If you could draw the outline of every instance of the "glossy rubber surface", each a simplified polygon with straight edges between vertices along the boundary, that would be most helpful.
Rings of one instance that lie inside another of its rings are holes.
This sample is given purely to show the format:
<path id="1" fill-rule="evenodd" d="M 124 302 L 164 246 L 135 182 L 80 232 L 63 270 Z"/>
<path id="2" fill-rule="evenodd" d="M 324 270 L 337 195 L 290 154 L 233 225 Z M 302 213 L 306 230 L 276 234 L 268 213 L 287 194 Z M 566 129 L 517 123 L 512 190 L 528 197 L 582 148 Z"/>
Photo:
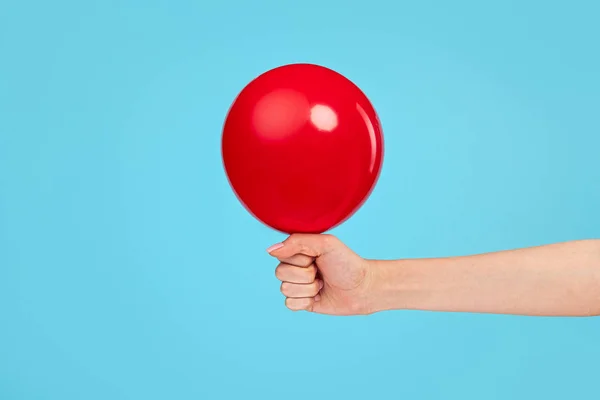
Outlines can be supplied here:
<path id="1" fill-rule="evenodd" d="M 365 94 L 347 78 L 328 68 L 310 64 L 290 64 L 273 69 L 257 77 L 244 88 L 231 106 L 224 125 L 222 137 L 222 155 L 226 174 L 237 197 L 251 214 L 266 225 L 285 233 L 322 233 L 338 225 L 355 213 L 368 197 L 378 180 L 383 160 L 383 134 L 376 112 Z"/>

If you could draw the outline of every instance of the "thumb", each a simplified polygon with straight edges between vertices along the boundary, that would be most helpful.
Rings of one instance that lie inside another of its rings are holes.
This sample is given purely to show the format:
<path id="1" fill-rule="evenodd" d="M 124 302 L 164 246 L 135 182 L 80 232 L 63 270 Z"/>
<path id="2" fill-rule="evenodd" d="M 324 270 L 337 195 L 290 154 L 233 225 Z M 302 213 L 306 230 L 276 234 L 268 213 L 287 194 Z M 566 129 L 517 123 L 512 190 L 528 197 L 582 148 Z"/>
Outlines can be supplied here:
<path id="1" fill-rule="evenodd" d="M 326 234 L 293 234 L 281 243 L 272 246 L 266 251 L 271 255 L 279 259 L 291 257 L 300 254 L 315 258 L 323 255 L 331 250 L 335 239 L 333 236 Z"/>

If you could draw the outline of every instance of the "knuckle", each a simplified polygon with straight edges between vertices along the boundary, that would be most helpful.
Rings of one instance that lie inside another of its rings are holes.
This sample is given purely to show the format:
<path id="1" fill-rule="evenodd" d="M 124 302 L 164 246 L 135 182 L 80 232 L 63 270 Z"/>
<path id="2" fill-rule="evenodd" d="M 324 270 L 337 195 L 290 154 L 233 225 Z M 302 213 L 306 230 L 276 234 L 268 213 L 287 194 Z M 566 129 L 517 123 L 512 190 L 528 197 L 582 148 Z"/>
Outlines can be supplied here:
<path id="1" fill-rule="evenodd" d="M 291 310 L 294 311 L 298 310 L 297 305 L 295 299 L 287 298 L 286 297 L 285 303 L 286 307 Z"/>
<path id="2" fill-rule="evenodd" d="M 282 279 L 284 272 L 284 268 L 281 264 L 277 266 L 275 270 L 275 275 L 277 279 L 282 280 L 284 279 Z"/>
<path id="3" fill-rule="evenodd" d="M 282 282 L 281 287 L 280 289 L 283 294 L 288 297 L 294 297 L 299 295 L 298 287 L 294 284 L 289 282 Z"/>
<path id="4" fill-rule="evenodd" d="M 312 257 L 304 255 L 302 255 L 302 261 L 299 263 L 301 267 L 309 267 L 313 262 L 314 261 Z"/>
<path id="5" fill-rule="evenodd" d="M 294 233 L 295 234 L 291 234 L 285 241 L 287 243 L 294 244 L 295 242 L 296 244 L 299 239 L 300 234 Z"/>
<path id="6" fill-rule="evenodd" d="M 300 247 L 300 252 L 303 254 L 309 253 L 310 251 L 310 250 L 306 244 L 302 243 L 299 247 Z"/>
<path id="7" fill-rule="evenodd" d="M 290 284 L 286 282 L 282 282 L 282 284 L 280 286 L 280 291 L 285 295 L 289 294 L 289 290 Z"/>
<path id="8" fill-rule="evenodd" d="M 310 287 L 312 296 L 313 295 L 316 295 L 319 291 L 320 290 L 319 286 L 319 282 L 317 281 L 313 281 L 315 282 L 312 282 Z"/>
<path id="9" fill-rule="evenodd" d="M 310 310 L 312 306 L 312 299 L 302 299 L 302 304 L 301 309 L 306 310 Z"/>
<path id="10" fill-rule="evenodd" d="M 323 240 L 325 244 L 329 246 L 333 245 L 337 243 L 338 239 L 337 237 L 331 234 L 324 234 L 323 236 Z"/>
<path id="11" fill-rule="evenodd" d="M 305 274 L 307 279 L 311 282 L 315 279 L 317 271 L 316 265 L 312 264 L 306 268 Z"/>

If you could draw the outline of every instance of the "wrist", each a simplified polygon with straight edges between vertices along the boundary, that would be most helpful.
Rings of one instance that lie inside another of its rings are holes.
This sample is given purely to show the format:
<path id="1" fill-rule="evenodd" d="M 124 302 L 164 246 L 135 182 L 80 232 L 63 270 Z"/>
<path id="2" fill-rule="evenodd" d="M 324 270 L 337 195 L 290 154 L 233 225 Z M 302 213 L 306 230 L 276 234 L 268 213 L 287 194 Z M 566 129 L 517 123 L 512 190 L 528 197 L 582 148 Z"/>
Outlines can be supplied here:
<path id="1" fill-rule="evenodd" d="M 419 302 L 423 300 L 426 295 L 425 287 L 426 283 L 426 277 L 418 266 L 419 260 L 369 260 L 371 275 L 369 288 L 368 303 L 369 312 L 372 313 L 389 310 L 399 310 L 416 309 L 420 308 Z"/>

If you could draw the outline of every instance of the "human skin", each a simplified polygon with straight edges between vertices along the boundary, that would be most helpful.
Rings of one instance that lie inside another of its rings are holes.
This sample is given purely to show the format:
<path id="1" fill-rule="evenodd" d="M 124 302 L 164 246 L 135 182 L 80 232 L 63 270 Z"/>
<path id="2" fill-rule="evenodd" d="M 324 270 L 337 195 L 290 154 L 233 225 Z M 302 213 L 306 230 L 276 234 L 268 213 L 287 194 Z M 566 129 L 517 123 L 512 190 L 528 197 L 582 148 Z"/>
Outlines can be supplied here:
<path id="1" fill-rule="evenodd" d="M 275 273 L 281 284 L 286 306 L 295 311 L 305 310 L 316 313 L 334 315 L 364 315 L 389 310 L 416 310 L 523 315 L 528 316 L 600 316 L 600 240 L 581 240 L 534 247 L 457 257 L 416 259 L 376 260 L 362 258 L 333 235 L 293 234 L 283 242 L 270 247 L 267 252 L 279 261 Z"/>

